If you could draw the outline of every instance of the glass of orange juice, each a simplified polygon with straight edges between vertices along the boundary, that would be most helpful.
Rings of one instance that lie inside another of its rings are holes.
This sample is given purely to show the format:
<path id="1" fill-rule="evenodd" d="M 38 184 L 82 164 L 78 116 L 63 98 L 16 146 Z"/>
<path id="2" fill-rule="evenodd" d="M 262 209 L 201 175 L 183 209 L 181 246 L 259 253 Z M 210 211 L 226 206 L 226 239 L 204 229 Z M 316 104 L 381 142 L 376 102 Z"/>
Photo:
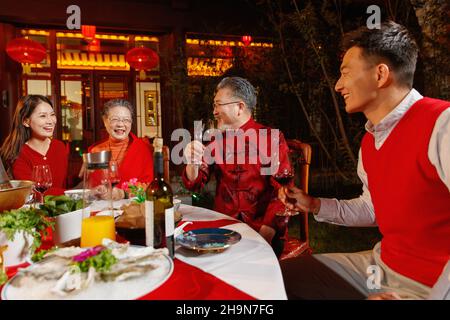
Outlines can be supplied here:
<path id="1" fill-rule="evenodd" d="M 84 176 L 83 209 L 83 218 L 81 226 L 81 247 L 93 247 L 101 244 L 104 237 L 115 241 L 115 225 L 112 201 L 112 194 L 111 179 L 109 167 L 111 152 L 107 151 L 103 151 L 98 153 L 88 153 L 83 155 L 83 159 L 85 167 Z"/>
<path id="2" fill-rule="evenodd" d="M 101 244 L 104 237 L 115 241 L 115 222 L 113 216 L 107 215 L 98 215 L 85 218 L 82 220 L 81 235 L 81 240 L 80 247 L 93 247 Z"/>

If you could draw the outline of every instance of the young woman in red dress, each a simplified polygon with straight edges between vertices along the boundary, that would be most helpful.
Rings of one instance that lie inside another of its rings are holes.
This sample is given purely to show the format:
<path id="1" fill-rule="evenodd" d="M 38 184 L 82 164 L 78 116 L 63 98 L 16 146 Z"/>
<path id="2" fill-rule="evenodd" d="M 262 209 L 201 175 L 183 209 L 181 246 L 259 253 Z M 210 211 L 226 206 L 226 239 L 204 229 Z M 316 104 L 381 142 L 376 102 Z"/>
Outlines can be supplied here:
<path id="1" fill-rule="evenodd" d="M 46 194 L 58 195 L 63 193 L 66 187 L 66 183 L 68 163 L 68 152 L 63 142 L 53 139 L 53 135 L 56 123 L 56 116 L 50 100 L 44 96 L 40 95 L 27 95 L 20 99 L 15 111 L 11 133 L 8 136 L 0 149 L 0 155 L 5 164 L 7 170 L 14 179 L 21 180 L 32 180 L 32 174 L 33 166 L 38 165 L 49 165 L 52 176 L 52 187 L 47 190 Z"/>

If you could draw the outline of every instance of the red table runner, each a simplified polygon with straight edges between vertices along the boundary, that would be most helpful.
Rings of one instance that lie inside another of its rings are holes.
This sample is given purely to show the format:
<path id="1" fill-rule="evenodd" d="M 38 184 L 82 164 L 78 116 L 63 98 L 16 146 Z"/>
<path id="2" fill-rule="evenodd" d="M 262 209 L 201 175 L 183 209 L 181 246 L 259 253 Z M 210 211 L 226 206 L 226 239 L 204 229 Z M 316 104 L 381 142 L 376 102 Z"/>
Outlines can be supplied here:
<path id="1" fill-rule="evenodd" d="M 254 300 L 255 298 L 230 285 L 218 278 L 194 266 L 188 264 L 178 259 L 174 259 L 174 269 L 173 273 L 169 279 L 157 289 L 138 299 L 143 300 Z M 211 221 L 196 221 L 184 227 L 184 231 L 186 231 L 203 228 L 215 228 L 237 223 L 236 220 L 222 219 Z M 6 268 L 7 274 L 9 278 L 16 274 L 18 268 L 22 268 L 29 265 L 26 263 L 21 265 Z M 49 239 L 46 239 L 45 247 L 49 245 Z"/>

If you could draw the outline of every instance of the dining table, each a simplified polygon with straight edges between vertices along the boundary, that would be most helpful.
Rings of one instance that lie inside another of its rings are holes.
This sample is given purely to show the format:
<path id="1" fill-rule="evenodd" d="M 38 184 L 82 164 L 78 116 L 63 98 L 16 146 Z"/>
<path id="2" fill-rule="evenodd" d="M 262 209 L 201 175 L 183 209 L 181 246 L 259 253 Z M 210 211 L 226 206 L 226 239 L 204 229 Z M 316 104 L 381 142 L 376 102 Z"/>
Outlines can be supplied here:
<path id="1" fill-rule="evenodd" d="M 181 204 L 177 210 L 183 218 L 177 225 L 191 222 L 183 227 L 183 232 L 205 228 L 225 228 L 236 232 L 242 236 L 238 242 L 223 250 L 202 252 L 182 247 L 175 240 L 175 254 L 173 260 L 173 270 L 170 275 L 163 283 L 137 298 L 141 300 L 286 300 L 287 298 L 279 262 L 269 243 L 247 224 L 219 212 L 205 208 L 185 204 Z M 19 265 L 6 267 L 6 272 L 10 280 L 22 268 L 27 268 L 30 264 L 26 262 Z M 51 237 L 46 239 L 46 246 L 51 247 Z M 103 299 L 100 295 L 97 299 Z M 29 299 L 25 295 L 24 299 Z"/>

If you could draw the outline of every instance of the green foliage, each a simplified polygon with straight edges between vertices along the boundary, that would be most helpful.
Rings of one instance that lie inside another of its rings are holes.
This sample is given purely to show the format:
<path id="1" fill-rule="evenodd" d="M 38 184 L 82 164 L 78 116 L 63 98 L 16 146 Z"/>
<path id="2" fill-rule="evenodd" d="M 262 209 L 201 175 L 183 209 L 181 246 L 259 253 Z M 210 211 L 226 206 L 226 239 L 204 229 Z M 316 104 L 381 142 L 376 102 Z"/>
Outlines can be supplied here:
<path id="1" fill-rule="evenodd" d="M 7 282 L 8 278 L 7 274 L 1 269 L 0 270 L 0 286 Z"/>
<path id="2" fill-rule="evenodd" d="M 77 200 L 73 200 L 73 199 L 64 195 L 56 196 L 48 195 L 44 197 L 44 204 L 40 206 L 40 209 L 46 213 L 49 217 L 53 217 L 70 212 L 78 210 L 83 208 L 83 203 L 82 199 Z"/>
<path id="3" fill-rule="evenodd" d="M 96 255 L 90 257 L 80 262 L 76 262 L 76 264 L 79 268 L 81 272 L 88 272 L 90 267 L 94 267 L 97 272 L 105 272 L 110 270 L 111 266 L 117 262 L 117 258 L 113 255 L 110 249 L 106 249 L 101 251 Z"/>
<path id="4" fill-rule="evenodd" d="M 0 230 L 4 232 L 8 240 L 13 241 L 16 233 L 21 231 L 32 236 L 33 238 L 33 242 L 31 248 L 31 252 L 33 252 L 41 245 L 42 241 L 41 233 L 46 233 L 46 228 L 55 226 L 53 221 L 47 217 L 44 211 L 32 208 L 22 208 L 16 210 L 4 211 L 0 216 Z"/>
<path id="5" fill-rule="evenodd" d="M 314 253 L 352 252 L 371 250 L 376 243 L 380 241 L 382 237 L 377 227 L 350 227 L 340 226 L 322 222 L 317 222 L 314 218 L 312 214 L 309 215 L 309 229 L 310 245 Z M 289 234 L 293 237 L 298 237 L 299 231 L 299 225 L 295 219 L 290 219 L 292 220 L 289 225 Z"/>
<path id="6" fill-rule="evenodd" d="M 59 248 L 56 246 L 55 246 L 51 248 L 46 250 L 46 249 L 39 250 L 39 251 L 34 253 L 31 258 L 32 261 L 34 262 L 38 262 L 42 260 L 46 254 L 54 251 Z"/>

